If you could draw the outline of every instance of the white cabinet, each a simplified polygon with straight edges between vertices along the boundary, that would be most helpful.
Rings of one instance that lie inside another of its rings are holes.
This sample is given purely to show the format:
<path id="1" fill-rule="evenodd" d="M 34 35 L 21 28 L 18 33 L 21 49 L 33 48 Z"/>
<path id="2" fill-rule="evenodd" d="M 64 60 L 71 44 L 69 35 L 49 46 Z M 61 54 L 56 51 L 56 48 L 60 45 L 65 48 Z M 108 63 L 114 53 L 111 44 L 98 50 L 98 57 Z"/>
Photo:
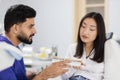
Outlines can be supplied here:
<path id="1" fill-rule="evenodd" d="M 108 0 L 85 0 L 86 2 L 85 1 L 86 5 L 85 6 L 86 10 L 85 8 L 86 12 L 85 10 L 86 13 L 94 11 L 97 12 L 101 13 L 105 20 L 106 18 L 107 14 L 106 16 L 107 10 L 107 2 L 106 1 Z"/>

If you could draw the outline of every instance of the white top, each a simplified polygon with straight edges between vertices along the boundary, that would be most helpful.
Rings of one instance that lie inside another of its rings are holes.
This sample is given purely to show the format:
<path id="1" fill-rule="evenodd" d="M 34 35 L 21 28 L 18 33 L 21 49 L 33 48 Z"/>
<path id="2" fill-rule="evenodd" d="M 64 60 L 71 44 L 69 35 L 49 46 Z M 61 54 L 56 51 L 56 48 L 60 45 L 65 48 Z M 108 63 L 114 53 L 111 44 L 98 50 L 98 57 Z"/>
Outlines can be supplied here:
<path id="1" fill-rule="evenodd" d="M 73 75 L 80 75 L 85 77 L 91 80 L 102 80 L 103 79 L 104 69 L 104 62 L 100 63 L 98 63 L 94 61 L 93 61 L 89 58 L 92 58 L 94 54 L 94 50 L 90 53 L 93 55 L 88 56 L 90 57 L 86 59 L 86 54 L 84 50 L 83 55 L 81 58 L 83 62 L 84 62 L 86 66 L 79 70 L 78 70 L 71 68 L 70 68 L 68 72 L 61 77 L 65 78 L 63 80 L 67 79 Z M 74 57 L 73 57 L 75 53 L 76 48 L 76 44 L 74 44 L 70 45 L 70 47 L 68 49 L 66 56 L 66 58 L 76 58 Z"/>

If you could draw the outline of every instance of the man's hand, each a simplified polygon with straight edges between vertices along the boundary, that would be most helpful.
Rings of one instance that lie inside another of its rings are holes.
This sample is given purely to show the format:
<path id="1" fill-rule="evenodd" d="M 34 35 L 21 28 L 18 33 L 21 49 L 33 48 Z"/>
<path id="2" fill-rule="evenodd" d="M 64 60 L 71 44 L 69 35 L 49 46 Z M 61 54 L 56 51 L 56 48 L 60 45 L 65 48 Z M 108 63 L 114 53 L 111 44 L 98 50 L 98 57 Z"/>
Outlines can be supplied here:
<path id="1" fill-rule="evenodd" d="M 41 73 L 37 74 L 33 80 L 47 80 L 49 78 L 53 78 L 63 74 L 68 71 L 69 66 L 68 63 L 70 63 L 70 60 L 62 60 L 64 61 L 55 62 L 50 65 L 51 66 L 46 67 L 46 69 L 44 69 Z"/>

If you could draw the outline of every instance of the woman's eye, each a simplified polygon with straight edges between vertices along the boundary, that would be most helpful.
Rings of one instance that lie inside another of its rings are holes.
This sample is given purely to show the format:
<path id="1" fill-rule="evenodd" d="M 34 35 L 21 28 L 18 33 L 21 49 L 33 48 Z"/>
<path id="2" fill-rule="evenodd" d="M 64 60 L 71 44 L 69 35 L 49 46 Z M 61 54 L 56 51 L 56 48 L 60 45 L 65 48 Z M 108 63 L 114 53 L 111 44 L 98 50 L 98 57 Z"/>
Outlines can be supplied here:
<path id="1" fill-rule="evenodd" d="M 95 31 L 95 29 L 90 29 L 90 31 Z"/>
<path id="2" fill-rule="evenodd" d="M 82 25 L 83 28 L 86 28 L 84 27 L 86 26 Z"/>

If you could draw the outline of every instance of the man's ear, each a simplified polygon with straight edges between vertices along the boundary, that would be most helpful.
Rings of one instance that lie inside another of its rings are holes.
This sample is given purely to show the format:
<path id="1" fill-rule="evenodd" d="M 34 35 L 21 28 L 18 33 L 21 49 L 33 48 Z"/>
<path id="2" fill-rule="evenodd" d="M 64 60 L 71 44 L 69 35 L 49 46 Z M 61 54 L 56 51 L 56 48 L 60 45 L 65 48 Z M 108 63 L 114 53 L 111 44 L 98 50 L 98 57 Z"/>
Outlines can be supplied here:
<path id="1" fill-rule="evenodd" d="M 19 26 L 16 24 L 14 24 L 12 28 L 12 32 L 15 34 L 17 34 L 19 30 Z"/>

